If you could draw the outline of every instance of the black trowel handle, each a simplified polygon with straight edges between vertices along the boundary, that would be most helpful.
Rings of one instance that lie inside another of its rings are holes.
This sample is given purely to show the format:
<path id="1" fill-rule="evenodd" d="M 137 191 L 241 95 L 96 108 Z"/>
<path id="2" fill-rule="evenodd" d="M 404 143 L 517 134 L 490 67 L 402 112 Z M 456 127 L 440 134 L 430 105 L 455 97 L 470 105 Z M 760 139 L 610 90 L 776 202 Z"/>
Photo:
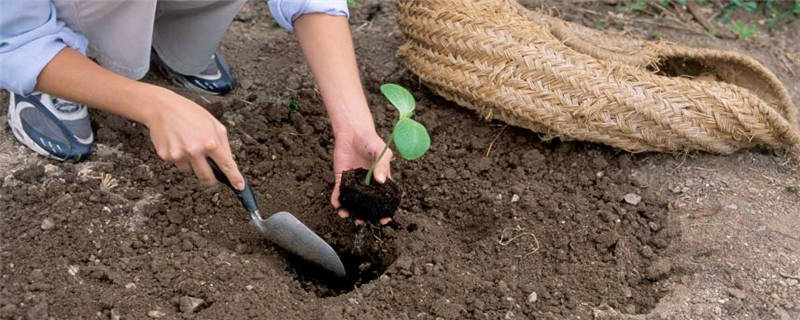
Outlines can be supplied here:
<path id="1" fill-rule="evenodd" d="M 240 191 L 235 188 L 224 173 L 212 159 L 208 158 L 207 157 L 207 161 L 213 172 L 215 176 L 218 181 L 224 184 L 232 190 L 237 196 L 240 200 L 242 204 L 249 212 L 253 212 L 259 210 L 258 204 L 256 200 L 249 181 L 245 176 L 245 184 L 244 189 Z"/>

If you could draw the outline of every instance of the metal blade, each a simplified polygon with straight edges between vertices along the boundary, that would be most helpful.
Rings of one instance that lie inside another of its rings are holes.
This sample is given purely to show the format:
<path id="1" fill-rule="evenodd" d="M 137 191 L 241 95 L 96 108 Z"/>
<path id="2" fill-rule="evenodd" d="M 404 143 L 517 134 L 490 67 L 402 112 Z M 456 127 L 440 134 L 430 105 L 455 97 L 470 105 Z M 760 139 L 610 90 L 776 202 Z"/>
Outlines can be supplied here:
<path id="1" fill-rule="evenodd" d="M 284 249 L 331 272 L 338 277 L 343 278 L 346 274 L 343 264 L 337 254 L 330 245 L 290 213 L 286 212 L 278 212 L 263 221 L 257 213 L 251 215 L 251 224 L 265 237 L 272 242 Z"/>

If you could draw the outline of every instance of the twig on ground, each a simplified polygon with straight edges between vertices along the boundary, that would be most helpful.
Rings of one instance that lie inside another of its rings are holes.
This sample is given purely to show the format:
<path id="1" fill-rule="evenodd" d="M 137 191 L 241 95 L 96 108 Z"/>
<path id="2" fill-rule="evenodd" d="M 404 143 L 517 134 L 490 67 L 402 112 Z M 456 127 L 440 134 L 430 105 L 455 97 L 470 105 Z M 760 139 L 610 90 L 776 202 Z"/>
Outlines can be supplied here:
<path id="1" fill-rule="evenodd" d="M 681 26 L 679 26 L 641 19 L 634 19 L 625 17 L 621 14 L 617 14 L 609 13 L 608 15 L 602 14 L 592 10 L 580 7 L 576 7 L 577 10 L 594 15 L 601 16 L 609 16 L 612 18 L 620 20 L 624 22 L 631 23 L 641 23 L 653 25 L 665 28 L 668 28 L 687 32 L 698 35 L 706 35 L 705 33 L 701 32 Z"/>
<path id="2" fill-rule="evenodd" d="M 687 6 L 688 10 L 692 15 L 708 32 L 714 36 L 721 38 L 728 39 L 736 39 L 737 37 L 731 34 L 724 30 L 717 31 L 706 17 L 701 13 L 700 9 L 695 0 L 691 0 L 687 2 Z"/>
<path id="3" fill-rule="evenodd" d="M 501 130 L 493 139 L 488 147 L 486 152 L 485 157 L 489 157 L 492 150 L 494 144 L 505 131 L 507 129 L 508 125 L 505 125 Z"/>
<path id="4" fill-rule="evenodd" d="M 798 280 L 800 281 L 800 275 L 792 275 L 788 273 L 780 272 L 779 273 L 779 274 L 781 277 Z"/>
<path id="5" fill-rule="evenodd" d="M 532 251 L 528 252 L 523 255 L 517 257 L 525 257 L 532 254 L 536 252 L 540 249 L 540 245 L 536 236 L 533 232 L 529 232 L 521 233 L 515 236 L 511 237 L 507 239 L 505 237 L 506 233 L 510 230 L 520 232 L 526 230 L 518 225 L 517 226 L 504 228 L 501 232 L 500 238 L 497 243 L 502 246 L 507 246 L 515 241 L 515 240 L 524 236 L 531 236 L 533 239 L 535 247 Z"/>

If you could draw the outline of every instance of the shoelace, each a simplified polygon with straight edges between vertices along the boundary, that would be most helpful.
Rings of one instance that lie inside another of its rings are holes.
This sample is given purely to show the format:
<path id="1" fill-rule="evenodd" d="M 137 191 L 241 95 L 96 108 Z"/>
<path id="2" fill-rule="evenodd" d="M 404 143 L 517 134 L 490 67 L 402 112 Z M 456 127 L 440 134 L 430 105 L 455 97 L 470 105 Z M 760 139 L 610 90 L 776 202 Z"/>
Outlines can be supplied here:
<path id="1" fill-rule="evenodd" d="M 73 102 L 57 98 L 51 97 L 54 108 L 60 112 L 69 113 L 78 111 L 82 106 Z"/>

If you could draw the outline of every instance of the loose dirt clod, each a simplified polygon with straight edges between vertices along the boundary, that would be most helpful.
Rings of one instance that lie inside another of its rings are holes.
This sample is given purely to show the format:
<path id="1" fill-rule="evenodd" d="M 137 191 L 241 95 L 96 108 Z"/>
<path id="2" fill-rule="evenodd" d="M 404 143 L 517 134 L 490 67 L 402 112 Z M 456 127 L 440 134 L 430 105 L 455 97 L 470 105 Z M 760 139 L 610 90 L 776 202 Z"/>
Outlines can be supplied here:
<path id="1" fill-rule="evenodd" d="M 160 310 L 152 310 L 147 313 L 147 316 L 154 319 L 158 319 L 163 317 L 167 314 L 166 313 Z"/>
<path id="2" fill-rule="evenodd" d="M 182 313 L 192 313 L 197 311 L 198 309 L 205 301 L 202 299 L 189 296 L 183 296 L 178 299 L 179 308 Z"/>
<path id="3" fill-rule="evenodd" d="M 624 196 L 624 201 L 629 204 L 634 205 L 638 205 L 639 203 L 642 199 L 642 197 L 636 194 L 632 193 L 629 193 Z"/>

